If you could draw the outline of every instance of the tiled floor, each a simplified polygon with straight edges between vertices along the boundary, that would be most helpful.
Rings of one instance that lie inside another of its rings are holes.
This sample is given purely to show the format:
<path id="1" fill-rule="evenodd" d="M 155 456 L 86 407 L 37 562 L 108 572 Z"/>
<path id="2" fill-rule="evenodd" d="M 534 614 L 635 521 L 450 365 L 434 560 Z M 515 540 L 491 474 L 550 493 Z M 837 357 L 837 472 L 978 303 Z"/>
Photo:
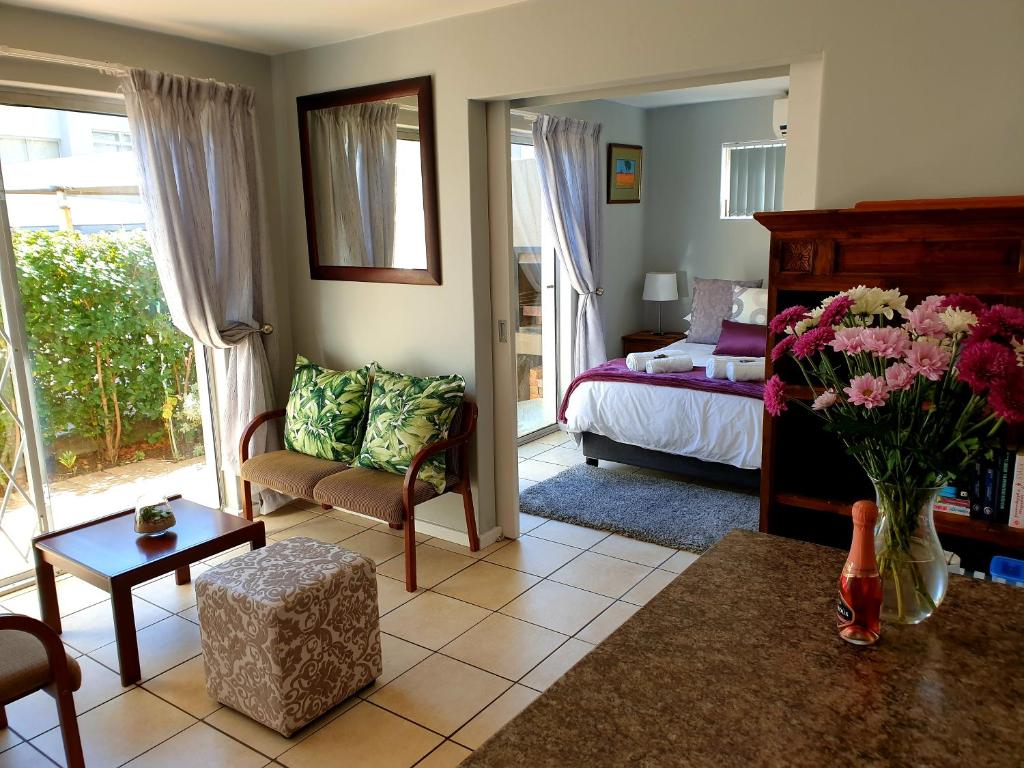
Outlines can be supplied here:
<path id="1" fill-rule="evenodd" d="M 303 534 L 362 552 L 377 561 L 385 673 L 376 682 L 288 740 L 206 697 L 194 595 L 191 586 L 175 586 L 172 574 L 136 589 L 136 613 L 144 681 L 127 689 L 120 686 L 109 606 L 105 593 L 73 578 L 61 579 L 58 589 L 65 625 L 64 641 L 82 666 L 84 682 L 75 699 L 89 768 L 128 765 L 138 768 L 181 765 L 302 768 L 325 765 L 440 768 L 455 766 L 612 632 L 695 559 L 695 555 L 526 515 L 521 516 L 521 539 L 499 541 L 480 553 L 424 536 L 417 549 L 421 590 L 413 596 L 403 590 L 401 533 L 339 510 L 293 505 L 264 519 L 273 540 Z M 11 728 L 0 731 L 0 768 L 61 764 L 63 758 L 53 701 L 42 691 L 7 707 Z M 583 459 L 558 432 L 520 448 L 524 482 L 545 477 Z M 0 598 L 4 610 L 39 615 L 34 590 Z M 194 574 L 229 557 L 223 554 L 193 568 Z"/>

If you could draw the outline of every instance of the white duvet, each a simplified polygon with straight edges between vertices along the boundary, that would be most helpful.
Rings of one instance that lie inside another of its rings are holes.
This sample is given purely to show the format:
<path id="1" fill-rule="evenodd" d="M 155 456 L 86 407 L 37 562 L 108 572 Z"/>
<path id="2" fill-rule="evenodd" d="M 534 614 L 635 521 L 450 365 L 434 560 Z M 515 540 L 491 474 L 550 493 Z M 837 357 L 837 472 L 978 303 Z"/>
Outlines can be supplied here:
<path id="1" fill-rule="evenodd" d="M 761 462 L 763 404 L 761 400 L 740 396 L 626 382 L 589 381 L 581 384 L 572 394 L 566 411 L 567 429 L 573 433 L 589 432 L 599 434 L 618 442 L 673 454 L 722 463 L 745 469 L 759 469 Z M 695 366 L 703 367 L 714 346 L 681 341 L 664 348 L 683 351 L 691 356 Z"/>

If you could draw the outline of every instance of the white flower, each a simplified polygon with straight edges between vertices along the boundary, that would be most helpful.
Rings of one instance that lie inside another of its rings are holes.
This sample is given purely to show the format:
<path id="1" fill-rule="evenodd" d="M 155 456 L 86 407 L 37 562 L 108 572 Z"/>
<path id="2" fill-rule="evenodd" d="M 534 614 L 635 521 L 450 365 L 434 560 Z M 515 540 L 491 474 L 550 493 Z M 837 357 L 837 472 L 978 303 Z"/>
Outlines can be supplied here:
<path id="1" fill-rule="evenodd" d="M 820 306 L 811 310 L 807 314 L 807 318 L 799 321 L 792 326 L 792 332 L 798 337 L 807 331 L 818 326 L 824 307 Z"/>
<path id="2" fill-rule="evenodd" d="M 816 397 L 812 405 L 812 410 L 819 411 L 832 407 L 837 402 L 837 394 L 834 390 L 829 389 Z"/>
<path id="3" fill-rule="evenodd" d="M 1017 360 L 1017 365 L 1020 367 L 1024 367 L 1024 342 L 1020 341 L 1015 338 L 1011 339 L 1011 343 L 1014 349 Z"/>
<path id="4" fill-rule="evenodd" d="M 978 322 L 978 318 L 974 313 L 953 307 L 948 307 L 941 313 L 940 318 L 945 326 L 948 333 L 952 335 L 957 335 L 965 333 Z"/>
<path id="5" fill-rule="evenodd" d="M 891 320 L 896 312 L 903 313 L 906 307 L 907 296 L 900 294 L 899 289 L 882 290 L 876 287 L 869 288 L 863 285 L 850 289 L 844 293 L 855 301 L 850 311 L 860 316 L 881 315 Z"/>

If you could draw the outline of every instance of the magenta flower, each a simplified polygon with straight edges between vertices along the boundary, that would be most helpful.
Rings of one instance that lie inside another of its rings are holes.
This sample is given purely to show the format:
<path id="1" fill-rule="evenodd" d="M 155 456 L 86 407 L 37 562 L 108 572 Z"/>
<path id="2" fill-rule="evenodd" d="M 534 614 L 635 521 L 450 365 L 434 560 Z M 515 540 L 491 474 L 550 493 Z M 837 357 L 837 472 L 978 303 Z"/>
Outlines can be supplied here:
<path id="1" fill-rule="evenodd" d="M 971 340 L 997 339 L 1008 341 L 1015 339 L 1024 339 L 1024 309 L 1003 305 L 993 305 L 979 313 L 979 321 L 972 330 Z"/>
<path id="2" fill-rule="evenodd" d="M 825 410 L 833 406 L 838 400 L 837 394 L 834 390 L 829 389 L 817 396 L 813 402 L 811 408 L 815 411 L 820 411 Z"/>
<path id="3" fill-rule="evenodd" d="M 851 380 L 850 385 L 843 390 L 846 394 L 850 403 L 870 409 L 884 405 L 889 398 L 889 391 L 883 377 L 875 377 L 870 374 L 864 374 Z"/>
<path id="4" fill-rule="evenodd" d="M 912 343 L 907 354 L 906 360 L 915 375 L 921 375 L 932 381 L 939 381 L 949 368 L 951 360 L 950 352 L 933 342 L 919 340 Z"/>
<path id="5" fill-rule="evenodd" d="M 806 358 L 823 350 L 835 337 L 835 333 L 831 326 L 822 326 L 806 332 L 797 338 L 793 346 L 792 351 L 794 356 L 801 359 Z"/>
<path id="6" fill-rule="evenodd" d="M 965 342 L 962 348 L 957 365 L 959 377 L 977 394 L 983 394 L 994 384 L 1011 376 L 1017 368 L 1016 356 L 1011 348 L 991 340 Z"/>
<path id="7" fill-rule="evenodd" d="M 851 297 L 843 294 L 839 294 L 831 300 L 822 312 L 819 321 L 819 325 L 829 327 L 838 324 L 844 320 L 850 309 L 855 303 Z"/>
<path id="8" fill-rule="evenodd" d="M 945 297 L 939 306 L 939 310 L 943 310 L 950 307 L 967 311 L 979 316 L 985 311 L 986 307 L 984 303 L 975 296 L 964 294 L 952 294 Z"/>
<path id="9" fill-rule="evenodd" d="M 797 305 L 783 310 L 777 314 L 770 322 L 769 328 L 772 333 L 779 334 L 807 317 L 808 311 L 804 306 Z"/>
<path id="10" fill-rule="evenodd" d="M 836 337 L 830 343 L 834 351 L 843 352 L 850 355 L 854 355 L 864 351 L 864 335 L 865 329 L 859 328 L 843 328 L 836 332 Z"/>
<path id="11" fill-rule="evenodd" d="M 785 384 L 778 375 L 774 375 L 766 381 L 764 391 L 764 401 L 766 411 L 771 415 L 776 417 L 780 415 L 788 409 L 785 393 Z"/>
<path id="12" fill-rule="evenodd" d="M 885 371 L 885 378 L 886 384 L 891 391 L 903 391 L 911 388 L 916 377 L 908 364 L 904 363 L 893 363 Z"/>
<path id="13" fill-rule="evenodd" d="M 988 397 L 988 403 L 996 414 L 1004 419 L 1007 423 L 1016 424 L 1024 423 L 1024 368 L 1015 367 L 1008 376 L 993 382 Z"/>
<path id="14" fill-rule="evenodd" d="M 864 350 L 882 358 L 900 358 L 907 352 L 910 346 L 910 339 L 905 330 L 899 328 L 885 327 L 877 327 L 863 330 L 861 337 L 861 341 Z"/>
<path id="15" fill-rule="evenodd" d="M 797 339 L 797 337 L 791 335 L 787 335 L 777 344 L 773 348 L 771 352 L 771 358 L 773 362 L 776 362 L 784 356 L 790 351 Z"/>
<path id="16" fill-rule="evenodd" d="M 907 313 L 905 327 L 919 336 L 932 337 L 943 337 L 946 333 L 946 328 L 938 312 L 935 308 L 923 302 Z"/>

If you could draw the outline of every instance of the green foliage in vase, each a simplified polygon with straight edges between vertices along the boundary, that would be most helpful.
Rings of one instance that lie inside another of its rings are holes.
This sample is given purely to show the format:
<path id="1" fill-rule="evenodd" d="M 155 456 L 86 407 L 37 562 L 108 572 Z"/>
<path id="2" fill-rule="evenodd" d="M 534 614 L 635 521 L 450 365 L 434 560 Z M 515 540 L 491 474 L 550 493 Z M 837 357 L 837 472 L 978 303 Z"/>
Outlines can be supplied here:
<path id="1" fill-rule="evenodd" d="M 290 450 L 325 459 L 348 463 L 355 457 L 359 449 L 366 405 L 369 370 L 366 366 L 356 370 L 339 372 L 324 368 L 299 355 L 297 356 L 286 414 L 284 435 L 285 445 Z"/>

